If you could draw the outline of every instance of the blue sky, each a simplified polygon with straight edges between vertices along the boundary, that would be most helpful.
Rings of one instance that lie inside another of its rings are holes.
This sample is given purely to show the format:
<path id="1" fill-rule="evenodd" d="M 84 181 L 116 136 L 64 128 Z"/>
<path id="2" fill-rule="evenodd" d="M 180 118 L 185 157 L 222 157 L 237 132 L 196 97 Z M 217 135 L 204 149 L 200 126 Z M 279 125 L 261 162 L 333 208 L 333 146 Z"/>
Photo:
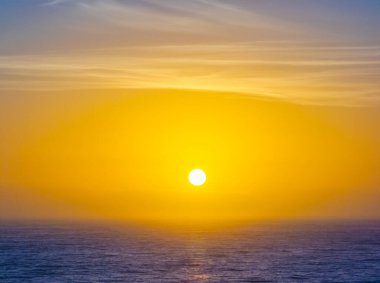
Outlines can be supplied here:
<path id="1" fill-rule="evenodd" d="M 0 4 L 0 34 L 2 39 L 0 52 L 15 53 L 20 49 L 27 51 L 29 46 L 18 47 L 17 43 L 30 43 L 33 47 L 39 38 L 45 39 L 45 44 L 41 43 L 40 49 L 51 49 L 51 43 L 44 38 L 45 33 L 63 33 L 63 35 L 83 33 L 80 28 L 67 30 L 67 26 L 71 20 L 78 24 L 82 24 L 86 21 L 90 21 L 94 26 L 99 25 L 107 26 L 108 22 L 99 22 L 99 13 L 116 13 L 116 9 L 122 9 L 140 12 L 140 18 L 149 21 L 149 16 L 160 15 L 168 17 L 172 16 L 198 20 L 202 19 L 202 14 L 213 14 L 213 21 L 221 23 L 231 20 L 235 20 L 234 15 L 244 12 L 258 16 L 260 23 L 253 17 L 246 19 L 246 24 L 251 23 L 260 26 L 280 24 L 295 25 L 287 32 L 291 33 L 301 28 L 315 32 L 314 36 L 319 39 L 325 33 L 337 40 L 343 40 L 353 44 L 374 44 L 379 42 L 380 34 L 378 27 L 380 23 L 380 5 L 379 1 L 373 0 L 356 1 L 352 0 L 338 1 L 315 1 L 289 0 L 227 1 L 174 1 L 170 0 L 162 1 L 129 1 L 67 0 L 60 1 L 38 0 L 33 1 L 19 0 L 2 0 Z M 153 21 L 157 18 L 151 18 L 152 24 L 162 24 Z M 189 28 L 197 28 L 189 22 Z M 135 23 L 137 29 L 140 23 Z M 129 22 L 127 16 L 124 21 Z"/>

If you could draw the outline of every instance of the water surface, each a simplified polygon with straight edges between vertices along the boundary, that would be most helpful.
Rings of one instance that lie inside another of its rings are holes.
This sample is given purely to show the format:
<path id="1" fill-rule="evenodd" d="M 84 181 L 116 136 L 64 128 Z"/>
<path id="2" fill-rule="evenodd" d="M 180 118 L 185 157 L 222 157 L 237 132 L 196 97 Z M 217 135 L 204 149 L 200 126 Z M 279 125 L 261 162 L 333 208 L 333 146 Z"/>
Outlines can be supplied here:
<path id="1" fill-rule="evenodd" d="M 223 231 L 215 231 L 211 232 L 206 229 L 189 229 L 174 233 L 152 228 L 140 228 L 123 224 L 87 223 L 49 223 L 3 222 L 0 226 L 0 282 L 6 283 L 11 282 L 380 282 L 380 222 L 344 223 L 285 223 L 255 224 Z"/>

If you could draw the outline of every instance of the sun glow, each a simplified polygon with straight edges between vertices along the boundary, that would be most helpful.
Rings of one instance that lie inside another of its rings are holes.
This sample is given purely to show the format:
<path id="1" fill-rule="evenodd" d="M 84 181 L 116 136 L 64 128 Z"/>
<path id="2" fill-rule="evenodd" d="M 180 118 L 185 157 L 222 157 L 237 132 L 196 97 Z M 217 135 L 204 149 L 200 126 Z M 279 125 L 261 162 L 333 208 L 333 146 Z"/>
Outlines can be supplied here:
<path id="1" fill-rule="evenodd" d="M 6 142 L 15 144 L 12 151 L 18 154 L 9 157 L 7 172 L 0 172 L 0 187 L 30 188 L 27 192 L 13 192 L 9 197 L 25 194 L 25 200 L 18 201 L 17 205 L 24 208 L 29 192 L 45 198 L 32 211 L 37 216 L 50 217 L 54 201 L 54 217 L 91 218 L 120 219 L 148 223 L 169 223 L 228 222 L 237 222 L 253 219 L 279 219 L 312 215 L 337 215 L 332 199 L 371 181 L 379 172 L 375 144 L 357 137 L 325 119 L 321 109 L 311 108 L 275 100 L 264 100 L 228 93 L 201 91 L 167 90 L 105 90 L 96 92 L 100 104 L 89 104 L 83 109 L 64 110 L 67 118 L 58 118 L 61 100 L 49 108 L 39 109 L 31 107 L 29 114 L 21 117 L 29 123 L 21 127 L 18 122 L 20 112 L 0 112 L 0 117 L 14 117 L 14 122 L 5 125 L 10 133 L 18 127 L 19 134 Z M 71 93 L 80 99 L 94 97 L 94 90 Z M 23 143 L 18 143 L 22 132 L 33 125 L 36 133 L 25 137 Z M 5 141 L 0 138 L 0 153 Z M 27 103 L 31 105 L 40 101 L 36 99 Z M 4 215 L 0 204 L 0 219 Z M 50 96 L 46 93 L 44 97 L 47 101 Z M 341 214 L 347 212 L 343 206 Z M 319 210 L 322 205 L 330 206 Z M 54 127 L 48 123 L 55 121 Z M 47 207 L 42 212 L 42 204 Z M 350 123 L 355 120 L 350 116 Z"/>
<path id="2" fill-rule="evenodd" d="M 200 186 L 204 184 L 206 180 L 206 175 L 204 171 L 200 169 L 193 169 L 189 174 L 188 178 L 190 183 L 195 186 Z"/>

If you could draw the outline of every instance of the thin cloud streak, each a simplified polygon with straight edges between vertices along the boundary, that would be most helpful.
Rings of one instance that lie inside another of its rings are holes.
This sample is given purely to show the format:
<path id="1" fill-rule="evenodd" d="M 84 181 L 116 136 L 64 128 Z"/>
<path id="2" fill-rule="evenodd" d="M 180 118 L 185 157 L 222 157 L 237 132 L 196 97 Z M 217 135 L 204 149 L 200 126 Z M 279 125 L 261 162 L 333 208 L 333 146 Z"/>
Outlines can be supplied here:
<path id="1" fill-rule="evenodd" d="M 35 24 L 35 32 L 25 37 L 19 36 L 23 41 L 17 42 L 17 36 L 8 38 L 0 44 L 0 89 L 9 91 L 29 88 L 43 90 L 73 88 L 188 88 L 242 92 L 247 94 L 277 97 L 301 103 L 349 104 L 353 101 L 358 104 L 379 103 L 380 97 L 377 77 L 380 72 L 380 43 L 356 41 L 346 43 L 344 37 L 308 24 L 274 16 L 259 9 L 248 8 L 238 1 L 234 2 L 210 0 L 178 1 L 146 0 L 142 1 L 54 0 L 41 3 L 37 11 L 54 15 Z M 20 47 L 12 56 L 3 51 L 12 46 Z"/>

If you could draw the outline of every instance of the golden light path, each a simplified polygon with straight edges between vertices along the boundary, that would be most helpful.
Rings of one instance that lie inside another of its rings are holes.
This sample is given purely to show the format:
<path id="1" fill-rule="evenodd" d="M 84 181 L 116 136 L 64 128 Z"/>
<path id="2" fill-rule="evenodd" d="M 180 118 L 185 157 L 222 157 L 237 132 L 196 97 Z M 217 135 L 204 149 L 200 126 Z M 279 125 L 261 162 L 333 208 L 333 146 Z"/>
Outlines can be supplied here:
<path id="1" fill-rule="evenodd" d="M 195 186 L 200 186 L 204 184 L 206 180 L 206 175 L 204 171 L 200 169 L 192 169 L 194 170 L 190 171 L 188 178 L 190 183 Z"/>

